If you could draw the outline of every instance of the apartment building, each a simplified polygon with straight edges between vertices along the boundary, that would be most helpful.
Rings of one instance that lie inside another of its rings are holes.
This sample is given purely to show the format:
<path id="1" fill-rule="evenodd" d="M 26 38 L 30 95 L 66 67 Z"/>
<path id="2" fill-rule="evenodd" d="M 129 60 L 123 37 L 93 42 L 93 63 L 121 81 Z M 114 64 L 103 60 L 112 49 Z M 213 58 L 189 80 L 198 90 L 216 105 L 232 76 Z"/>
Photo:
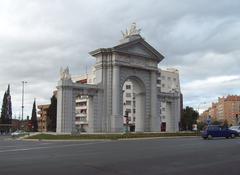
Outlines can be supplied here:
<path id="1" fill-rule="evenodd" d="M 47 112 L 49 108 L 50 104 L 46 104 L 44 105 L 39 105 L 37 106 L 38 110 L 38 114 L 41 116 L 38 118 L 38 131 L 41 132 L 47 132 Z"/>
<path id="2" fill-rule="evenodd" d="M 88 111 L 90 110 L 88 104 L 88 96 L 80 95 L 76 97 L 75 117 L 75 127 L 77 131 L 83 132 L 87 132 L 88 130 Z M 72 81 L 76 83 L 87 84 L 94 84 L 94 83 L 96 79 L 95 73 L 95 69 L 93 68 L 92 67 L 91 71 L 85 74 L 76 76 L 72 76 Z"/>
<path id="3" fill-rule="evenodd" d="M 223 109 L 224 108 L 223 114 L 224 116 L 224 120 L 227 120 L 229 124 L 236 124 L 240 122 L 238 120 L 237 122 L 239 115 L 240 117 L 240 96 L 227 96 L 224 101 Z"/>
<path id="4" fill-rule="evenodd" d="M 209 114 L 207 115 L 211 116 L 212 120 L 217 120 L 217 112 L 218 112 L 217 108 L 218 104 L 213 102 L 212 105 L 211 109 L 210 107 L 209 110 Z"/>
<path id="5" fill-rule="evenodd" d="M 203 111 L 203 112 L 199 117 L 197 121 L 198 123 L 201 122 L 205 122 L 206 123 L 208 119 L 209 121 L 209 117 L 211 113 L 211 108 L 206 109 L 208 110 Z"/>
<path id="6" fill-rule="evenodd" d="M 209 109 L 208 111 L 204 111 L 204 113 L 200 115 L 201 121 L 205 122 L 204 121 L 204 119 L 203 115 L 208 112 L 208 114 L 211 118 L 213 120 L 211 121 L 216 120 L 223 122 L 227 120 L 228 124 L 233 125 L 239 124 L 240 120 L 239 118 L 240 114 L 240 96 L 236 95 L 229 95 L 226 97 L 220 97 L 218 98 L 218 102 L 214 103 L 212 103 L 212 105 Z"/>
<path id="7" fill-rule="evenodd" d="M 127 80 L 124 84 L 123 89 L 123 122 L 125 126 L 127 122 L 129 126 L 129 131 L 133 131 L 135 130 L 136 112 L 136 105 L 135 94 L 133 84 L 131 81 Z M 126 116 L 127 114 L 128 118 Z"/>
<path id="8" fill-rule="evenodd" d="M 135 131 L 136 111 L 136 106 L 135 93 L 133 84 L 130 80 L 126 80 L 123 86 L 123 114 L 123 125 L 128 125 L 128 131 Z M 157 88 L 161 88 L 161 92 L 170 93 L 181 93 L 180 89 L 179 72 L 177 69 L 169 68 L 165 70 L 159 69 L 157 76 Z M 78 96 L 76 99 L 76 110 L 75 125 L 76 129 L 87 132 L 88 128 L 88 111 L 92 109 L 88 108 L 88 96 Z M 170 105 L 166 102 L 161 102 L 161 105 L 159 106 L 161 122 L 161 131 L 167 131 L 168 133 L 171 123 L 171 118 L 170 120 L 171 112 Z M 72 81 L 77 83 L 88 84 L 94 84 L 96 79 L 95 73 L 95 69 L 92 69 L 89 73 L 82 75 L 72 77 Z M 127 114 L 128 118 L 124 116 Z M 179 109 L 179 113 L 180 111 L 182 109 Z"/>
<path id="9" fill-rule="evenodd" d="M 168 93 L 181 93 L 180 89 L 179 72 L 177 69 L 169 68 L 165 70 L 159 69 L 157 76 L 157 87 L 160 88 L 161 92 Z M 123 88 L 123 115 L 125 115 L 127 111 L 128 115 L 128 121 L 129 129 L 130 131 L 134 131 L 136 118 L 135 113 L 136 115 L 136 107 L 135 94 L 133 85 L 131 81 L 127 80 L 124 85 Z M 161 102 L 161 105 L 159 106 L 161 123 L 161 131 L 165 132 L 166 131 L 170 131 L 171 119 L 171 111 L 170 106 L 171 105 L 166 102 Z M 124 123 L 126 126 L 126 117 L 124 117 Z M 181 109 L 179 109 L 180 113 Z"/>
<path id="10" fill-rule="evenodd" d="M 158 78 L 157 82 L 157 86 L 160 87 L 161 91 L 161 92 L 168 93 L 181 93 L 180 87 L 179 72 L 177 69 L 171 68 L 167 68 L 166 70 L 160 69 L 159 70 Z M 170 104 L 169 104 L 166 102 L 161 102 L 160 111 L 161 127 L 161 131 L 167 131 L 168 133 L 171 123 L 171 113 Z M 182 95 L 180 99 L 180 103 L 182 100 Z M 181 109 L 179 109 L 179 112 L 181 112 Z M 182 108 L 182 105 L 179 107 Z"/>

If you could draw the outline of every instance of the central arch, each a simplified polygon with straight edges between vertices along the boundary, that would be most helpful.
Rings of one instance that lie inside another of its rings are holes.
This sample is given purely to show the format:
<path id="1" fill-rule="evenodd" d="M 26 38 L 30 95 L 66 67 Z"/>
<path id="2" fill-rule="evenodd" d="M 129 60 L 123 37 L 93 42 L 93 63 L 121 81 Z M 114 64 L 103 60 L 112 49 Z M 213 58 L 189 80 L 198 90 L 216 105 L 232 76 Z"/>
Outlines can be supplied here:
<path id="1" fill-rule="evenodd" d="M 144 132 L 144 126 L 146 113 L 145 115 L 145 106 L 146 90 L 145 85 L 141 79 L 136 76 L 128 76 L 125 80 L 123 84 L 121 84 L 121 94 L 120 105 L 122 105 L 120 113 L 124 115 L 127 110 L 129 119 L 124 118 L 124 123 L 126 128 L 131 129 L 130 128 L 128 128 L 128 123 L 128 119 L 132 127 L 135 126 L 133 127 L 135 128 L 130 130 L 132 131 L 139 132 Z M 131 102 L 128 105 L 127 102 Z"/>

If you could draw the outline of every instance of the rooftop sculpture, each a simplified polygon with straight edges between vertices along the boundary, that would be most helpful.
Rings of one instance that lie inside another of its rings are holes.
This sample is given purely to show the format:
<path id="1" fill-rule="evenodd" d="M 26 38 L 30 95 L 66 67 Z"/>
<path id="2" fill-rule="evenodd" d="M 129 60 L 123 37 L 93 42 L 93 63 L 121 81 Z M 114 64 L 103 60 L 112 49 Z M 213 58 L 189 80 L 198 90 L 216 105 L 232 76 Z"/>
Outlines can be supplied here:
<path id="1" fill-rule="evenodd" d="M 130 28 L 131 29 L 126 29 L 126 32 L 125 33 L 121 31 L 123 36 L 123 38 L 127 38 L 134 35 L 139 35 L 141 30 L 142 29 L 137 29 L 136 23 L 134 22 L 133 22 Z"/>
<path id="2" fill-rule="evenodd" d="M 63 80 L 70 80 L 71 78 L 71 76 L 69 72 L 69 68 L 67 66 L 64 70 L 61 66 L 60 71 L 60 79 Z"/>

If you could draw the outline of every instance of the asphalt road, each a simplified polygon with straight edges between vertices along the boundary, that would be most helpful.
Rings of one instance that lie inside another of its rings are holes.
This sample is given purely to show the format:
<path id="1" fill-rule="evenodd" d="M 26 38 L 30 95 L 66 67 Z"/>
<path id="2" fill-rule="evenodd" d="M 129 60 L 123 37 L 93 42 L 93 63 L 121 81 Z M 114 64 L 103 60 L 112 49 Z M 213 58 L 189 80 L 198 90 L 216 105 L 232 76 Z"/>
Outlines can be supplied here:
<path id="1" fill-rule="evenodd" d="M 155 174 L 160 175 L 217 175 L 225 174 L 230 175 L 240 175 L 240 139 L 224 139 L 204 140 L 200 138 L 172 138 L 170 139 L 161 139 L 113 141 L 94 141 L 62 142 L 58 141 L 53 142 L 37 141 L 23 141 L 0 139 L 0 175 L 31 175 L 35 174 L 70 175 L 85 174 L 94 175 L 107 175 L 111 174 L 118 175 L 151 175 Z"/>

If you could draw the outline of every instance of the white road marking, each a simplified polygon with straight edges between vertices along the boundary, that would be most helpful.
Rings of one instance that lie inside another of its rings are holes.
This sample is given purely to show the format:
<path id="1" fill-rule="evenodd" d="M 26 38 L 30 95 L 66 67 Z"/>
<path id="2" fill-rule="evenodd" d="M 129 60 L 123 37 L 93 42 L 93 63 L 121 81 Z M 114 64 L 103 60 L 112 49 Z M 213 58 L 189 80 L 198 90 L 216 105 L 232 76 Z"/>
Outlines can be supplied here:
<path id="1" fill-rule="evenodd" d="M 16 146 L 0 146 L 0 149 L 5 148 L 14 147 L 18 147 Z"/>
<path id="2" fill-rule="evenodd" d="M 36 147 L 22 148 L 15 149 L 5 150 L 0 150 L 0 153 L 11 152 L 24 151 L 35 150 L 46 149 L 50 148 L 48 149 L 55 148 L 61 148 L 75 146 L 79 146 L 92 145 L 106 143 L 110 141 L 105 141 L 103 142 L 96 142 L 92 143 L 94 142 L 89 143 L 75 144 L 59 145 L 51 146 Z"/>
<path id="3" fill-rule="evenodd" d="M 30 146 L 34 146 L 37 144 L 33 145 L 17 145 L 11 146 L 13 145 L 9 146 L 11 145 L 4 146 L 0 146 L 0 149 L 10 148 L 14 148 L 15 146 L 15 148 L 19 147 Z M 47 145 L 52 144 L 54 143 L 39 143 L 36 145 Z"/>

